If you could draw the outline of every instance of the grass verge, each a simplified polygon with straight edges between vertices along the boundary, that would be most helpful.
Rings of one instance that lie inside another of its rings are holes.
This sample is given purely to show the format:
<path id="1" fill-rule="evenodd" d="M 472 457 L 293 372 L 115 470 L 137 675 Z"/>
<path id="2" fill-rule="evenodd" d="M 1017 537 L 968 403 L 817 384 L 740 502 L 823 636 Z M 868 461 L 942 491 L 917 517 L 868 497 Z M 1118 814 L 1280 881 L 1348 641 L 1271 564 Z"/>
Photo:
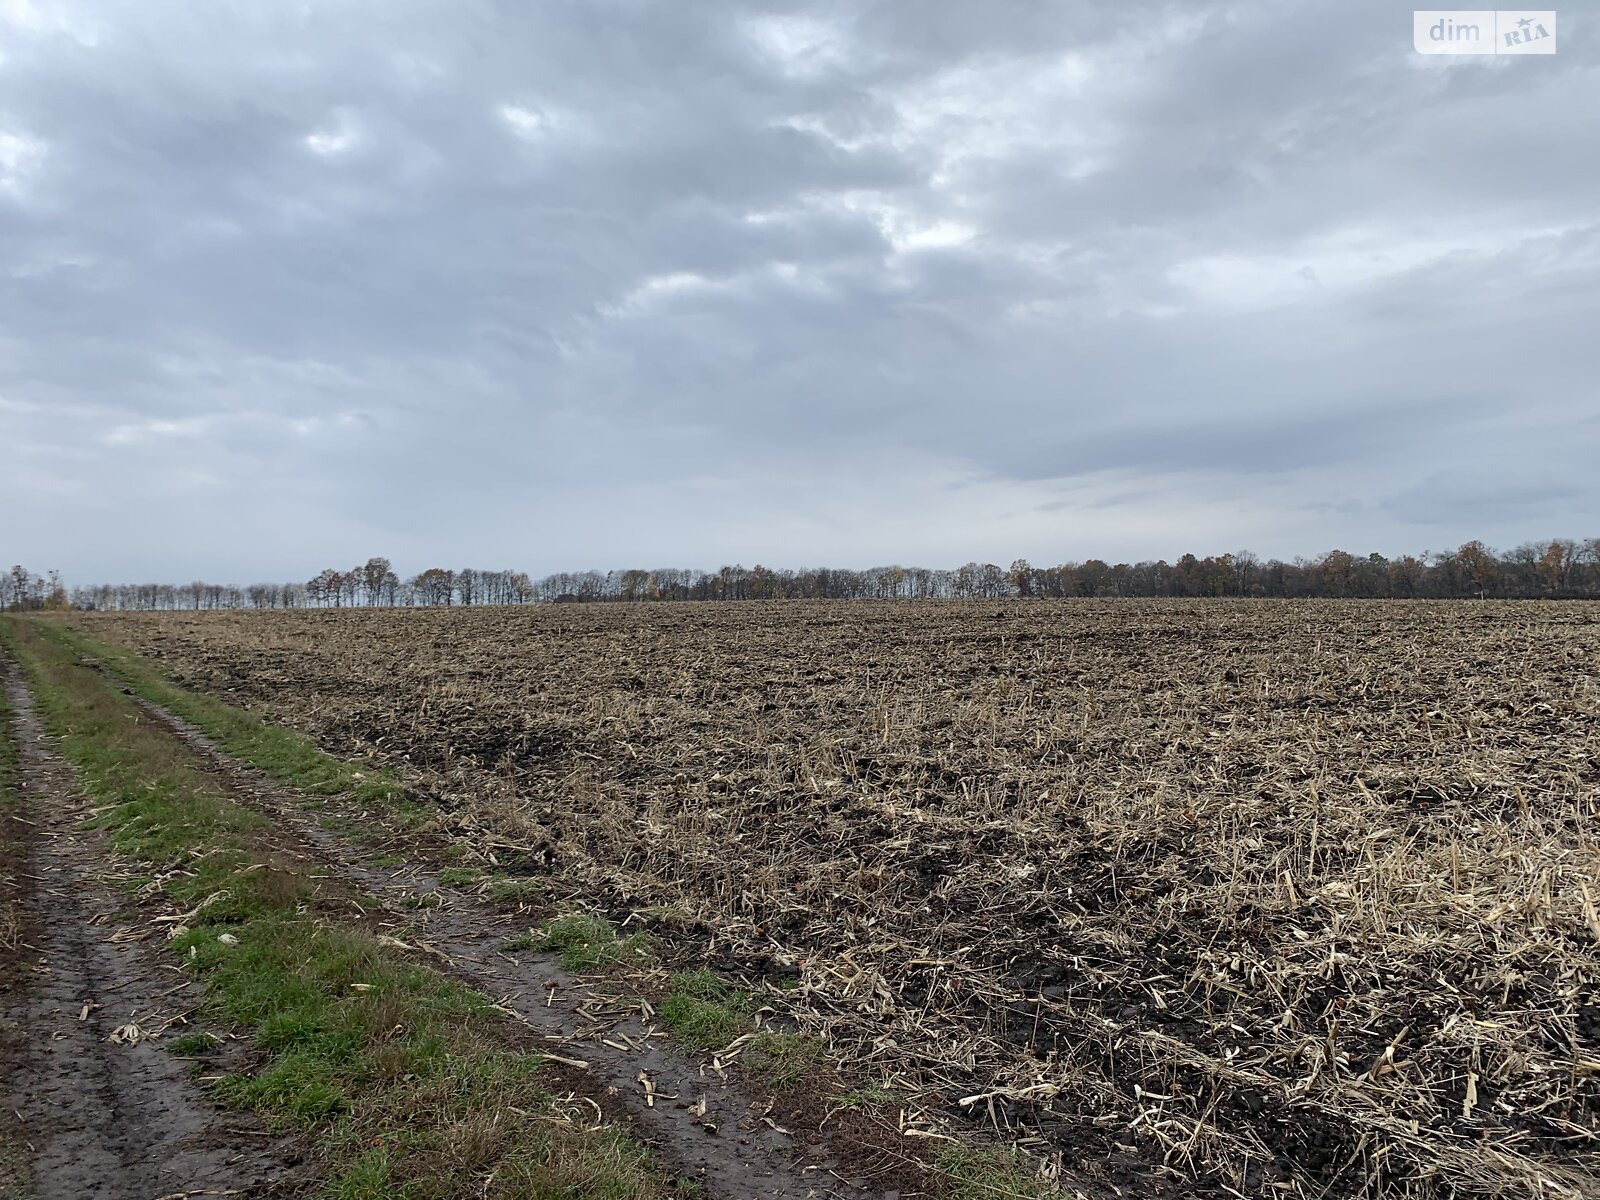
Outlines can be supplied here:
<path id="1" fill-rule="evenodd" d="M 167 900 L 185 914 L 169 943 L 205 983 L 206 1015 L 251 1035 L 260 1061 L 216 1083 L 225 1100 L 311 1137 L 328 1169 L 322 1195 L 337 1200 L 564 1197 L 573 1200 L 640 1200 L 672 1194 L 670 1185 L 637 1145 L 609 1131 L 586 1129 L 556 1113 L 539 1077 L 539 1056 L 522 1053 L 486 998 L 396 953 L 367 932 L 332 922 L 342 902 L 321 884 L 281 865 L 262 835 L 265 822 L 218 790 L 180 741 L 139 717 L 137 706 L 76 660 L 70 640 L 42 635 L 32 621 L 3 619 L 0 633 L 29 676 L 39 711 L 87 793 L 98 802 L 115 851 L 146 865 Z M 184 1038 L 180 1051 L 204 1056 L 209 1050 L 202 1038 Z"/>

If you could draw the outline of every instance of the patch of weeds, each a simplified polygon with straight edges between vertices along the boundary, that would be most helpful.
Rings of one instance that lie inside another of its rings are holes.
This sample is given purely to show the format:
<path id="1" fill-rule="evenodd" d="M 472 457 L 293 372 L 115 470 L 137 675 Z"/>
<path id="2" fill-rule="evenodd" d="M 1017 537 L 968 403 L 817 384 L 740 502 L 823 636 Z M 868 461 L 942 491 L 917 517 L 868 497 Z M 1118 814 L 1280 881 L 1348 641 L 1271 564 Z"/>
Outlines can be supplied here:
<path id="1" fill-rule="evenodd" d="M 565 970 L 577 972 L 615 964 L 625 960 L 634 961 L 646 958 L 651 954 L 649 938 L 641 932 L 620 938 L 614 926 L 603 917 L 590 913 L 575 913 L 552 920 L 542 931 L 537 949 L 559 951 L 559 963 Z"/>
<path id="2" fill-rule="evenodd" d="M 321 1194 L 329 1200 L 383 1200 L 396 1194 L 390 1153 L 386 1148 L 378 1147 L 366 1151 L 357 1156 L 339 1176 L 324 1186 Z"/>
<path id="3" fill-rule="evenodd" d="M 368 832 L 368 838 L 380 834 L 388 838 L 396 830 L 403 834 L 426 827 L 430 819 L 429 811 L 407 795 L 401 795 L 385 801 L 385 820 L 383 825 L 374 827 Z"/>
<path id="4" fill-rule="evenodd" d="M 675 973 L 669 981 L 669 995 L 658 1007 L 658 1014 L 676 1041 L 689 1048 L 703 1051 L 723 1048 L 747 1030 L 756 1005 L 748 995 L 730 988 L 708 970 L 699 970 Z"/>
<path id="5" fill-rule="evenodd" d="M 337 836 L 351 840 L 359 840 L 360 832 L 356 823 L 344 817 L 336 815 L 329 815 L 321 818 L 319 823 L 322 829 Z"/>
<path id="6" fill-rule="evenodd" d="M 468 887 L 474 885 L 482 878 L 483 872 L 475 868 L 463 867 L 446 867 L 438 872 L 438 880 L 443 886 L 458 887 Z"/>
<path id="7" fill-rule="evenodd" d="M 939 1154 L 934 1166 L 947 1180 L 948 1189 L 944 1194 L 948 1200 L 1052 1200 L 1058 1193 L 1031 1170 L 1020 1155 L 1000 1149 L 981 1149 L 954 1144 Z"/>
<path id="8" fill-rule="evenodd" d="M 752 1038 L 744 1053 L 744 1062 L 749 1069 L 772 1086 L 780 1088 L 789 1087 L 799 1082 L 822 1057 L 822 1047 L 816 1040 L 800 1034 L 774 1031 L 763 1031 Z"/>
<path id="9" fill-rule="evenodd" d="M 371 866 L 382 869 L 403 867 L 409 861 L 403 854 L 389 852 L 373 857 L 370 861 Z"/>
<path id="10" fill-rule="evenodd" d="M 901 1101 L 900 1095 L 891 1088 L 875 1086 L 853 1090 L 833 1098 L 834 1107 L 845 1109 L 862 1109 L 898 1105 Z"/>
<path id="11" fill-rule="evenodd" d="M 437 891 L 410 893 L 403 901 L 405 906 L 414 909 L 429 909 L 441 906 L 443 902 L 443 896 Z"/>
<path id="12" fill-rule="evenodd" d="M 205 1032 L 193 1032 L 171 1039 L 165 1043 L 169 1052 L 181 1057 L 200 1057 L 209 1054 L 221 1045 L 222 1039 L 216 1035 Z"/>
<path id="13" fill-rule="evenodd" d="M 687 908 L 676 905 L 654 905 L 638 910 L 637 916 L 652 923 L 671 929 L 690 929 L 696 924 L 694 916 Z"/>
<path id="14" fill-rule="evenodd" d="M 539 939 L 533 932 L 529 931 L 512 937 L 501 944 L 501 950 L 509 953 L 513 953 L 532 949 L 538 944 Z"/>
<path id="15" fill-rule="evenodd" d="M 497 873 L 490 879 L 488 891 L 491 898 L 498 902 L 523 904 L 537 902 L 545 898 L 547 889 L 544 881 L 535 877 L 511 876 Z"/>
<path id="16" fill-rule="evenodd" d="M 533 1200 L 632 1200 L 641 1194 L 636 1185 L 628 1182 L 642 1174 L 643 1155 L 637 1143 L 618 1133 L 602 1131 L 584 1134 L 582 1142 L 558 1126 L 546 1126 L 544 1162 L 524 1161 L 494 1171 L 492 1196 Z M 701 1191 L 688 1191 L 679 1184 L 669 1194 L 681 1197 L 704 1195 Z M 472 1195 L 486 1194 L 480 1190 Z"/>

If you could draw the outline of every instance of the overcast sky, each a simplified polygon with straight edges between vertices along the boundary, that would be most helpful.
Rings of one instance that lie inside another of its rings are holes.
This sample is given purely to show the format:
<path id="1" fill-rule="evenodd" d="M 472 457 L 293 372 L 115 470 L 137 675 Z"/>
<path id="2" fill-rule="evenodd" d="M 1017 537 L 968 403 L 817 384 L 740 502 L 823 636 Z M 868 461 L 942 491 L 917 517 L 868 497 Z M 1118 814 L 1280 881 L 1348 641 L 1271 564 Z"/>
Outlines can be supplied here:
<path id="1" fill-rule="evenodd" d="M 1414 55 L 1410 7 L 1361 0 L 1149 3 L 904 0 L 898 3 L 306 2 L 0 0 L 0 555 L 72 580 L 295 578 L 385 553 L 406 573 L 437 564 L 548 570 L 632 566 L 1124 559 L 1220 552 L 1407 551 L 1600 533 L 1600 10 L 1563 8 L 1556 56 L 1467 58 Z"/>

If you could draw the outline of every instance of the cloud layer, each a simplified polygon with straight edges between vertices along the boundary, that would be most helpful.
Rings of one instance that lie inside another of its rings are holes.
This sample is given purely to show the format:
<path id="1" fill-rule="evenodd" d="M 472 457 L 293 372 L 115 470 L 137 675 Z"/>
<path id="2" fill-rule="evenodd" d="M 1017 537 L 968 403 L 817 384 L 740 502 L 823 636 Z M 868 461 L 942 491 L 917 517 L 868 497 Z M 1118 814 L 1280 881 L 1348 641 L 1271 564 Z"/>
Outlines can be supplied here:
<path id="1" fill-rule="evenodd" d="M 1563 11 L 1560 54 L 1535 58 L 1425 58 L 1410 51 L 1410 12 L 1389 5 L 944 3 L 555 3 L 109 4 L 0 0 L 0 477 L 11 481 L 0 554 L 87 578 L 292 577 L 384 552 L 411 571 L 435 562 L 554 569 L 622 565 L 1128 558 L 1214 552 L 1394 551 L 1598 532 L 1600 424 L 1592 335 L 1600 325 L 1600 168 L 1594 155 L 1600 64 L 1594 25 Z"/>

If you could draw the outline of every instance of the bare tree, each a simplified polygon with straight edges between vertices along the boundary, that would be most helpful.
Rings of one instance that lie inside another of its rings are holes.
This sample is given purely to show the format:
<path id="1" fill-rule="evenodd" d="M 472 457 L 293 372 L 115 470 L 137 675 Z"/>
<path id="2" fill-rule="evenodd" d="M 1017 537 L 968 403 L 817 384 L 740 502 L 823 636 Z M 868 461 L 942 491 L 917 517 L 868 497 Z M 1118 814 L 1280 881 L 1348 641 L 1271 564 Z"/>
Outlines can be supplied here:
<path id="1" fill-rule="evenodd" d="M 398 581 L 394 574 L 390 560 L 384 557 L 375 556 L 368 559 L 364 566 L 359 569 L 361 584 L 365 592 L 366 602 L 369 606 L 383 603 L 386 592 L 393 592 L 389 585 L 392 579 L 397 586 Z"/>
<path id="2" fill-rule="evenodd" d="M 425 605 L 451 605 L 455 582 L 454 572 L 439 568 L 431 568 L 421 573 L 410 582 L 419 603 Z"/>

